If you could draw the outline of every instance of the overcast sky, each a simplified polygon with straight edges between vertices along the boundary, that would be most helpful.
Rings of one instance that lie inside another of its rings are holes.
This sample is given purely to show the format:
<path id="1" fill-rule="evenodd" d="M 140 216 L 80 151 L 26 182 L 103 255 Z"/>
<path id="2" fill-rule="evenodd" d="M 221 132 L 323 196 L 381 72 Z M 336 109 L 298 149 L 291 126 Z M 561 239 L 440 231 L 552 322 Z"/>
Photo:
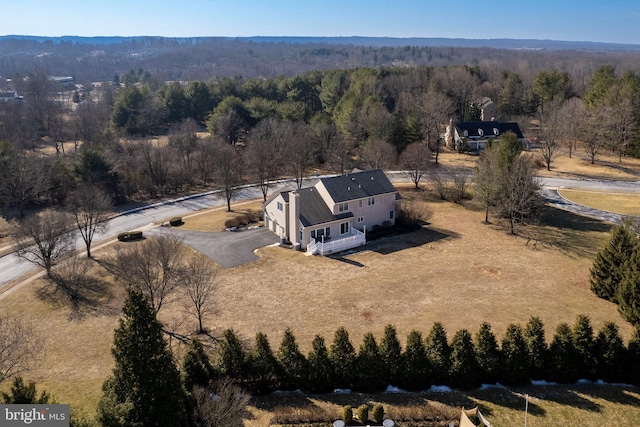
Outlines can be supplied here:
<path id="1" fill-rule="evenodd" d="M 640 44 L 640 0 L 471 0 L 432 1 L 428 0 L 241 0 L 73 0 L 6 0 L 0 9 L 3 17 L 0 34 L 51 36 L 71 35 L 88 36 L 135 36 L 142 35 L 176 37 L 205 36 L 350 36 L 433 37 L 483 39 L 493 38 L 548 39 L 570 41 L 589 41 Z"/>

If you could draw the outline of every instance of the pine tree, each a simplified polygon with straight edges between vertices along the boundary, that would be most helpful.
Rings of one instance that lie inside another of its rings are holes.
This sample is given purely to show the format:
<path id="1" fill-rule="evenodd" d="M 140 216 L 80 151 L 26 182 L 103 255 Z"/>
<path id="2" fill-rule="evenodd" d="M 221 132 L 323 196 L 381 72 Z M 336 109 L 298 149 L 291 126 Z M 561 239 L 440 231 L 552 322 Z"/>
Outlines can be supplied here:
<path id="1" fill-rule="evenodd" d="M 300 351 L 292 331 L 288 327 L 284 334 L 276 357 L 282 373 L 282 387 L 286 390 L 293 390 L 302 387 L 307 375 L 307 361 L 304 356 Z"/>
<path id="2" fill-rule="evenodd" d="M 636 248 L 624 269 L 622 279 L 619 285 L 617 295 L 618 309 L 623 318 L 634 325 L 640 325 L 640 248 Z"/>
<path id="3" fill-rule="evenodd" d="M 320 336 L 316 335 L 312 343 L 312 349 L 308 356 L 308 374 L 307 387 L 311 392 L 320 393 L 326 392 L 331 389 L 333 378 L 333 369 L 325 343 L 324 339 Z"/>
<path id="4" fill-rule="evenodd" d="M 384 363 L 381 357 L 377 343 L 372 333 L 368 332 L 364 337 L 363 342 L 359 350 L 356 361 L 357 381 L 357 388 L 362 391 L 369 392 L 379 391 L 385 387 L 384 368 Z"/>
<path id="5" fill-rule="evenodd" d="M 355 349 L 349 340 L 349 336 L 344 327 L 340 327 L 335 333 L 333 342 L 330 348 L 329 355 L 334 371 L 334 375 L 335 385 L 340 388 L 351 388 L 353 380 L 353 373 L 355 365 Z"/>
<path id="6" fill-rule="evenodd" d="M 429 334 L 426 339 L 426 351 L 431 370 L 431 380 L 433 384 L 446 384 L 448 380 L 448 375 L 451 350 L 448 343 L 446 331 L 440 322 L 435 322 Z"/>
<path id="7" fill-rule="evenodd" d="M 280 372 L 278 362 L 273 353 L 266 335 L 263 333 L 256 333 L 255 343 L 248 357 L 249 373 L 251 385 L 250 389 L 257 394 L 263 394 L 274 390 L 277 385 L 277 380 Z"/>
<path id="8" fill-rule="evenodd" d="M 129 288 L 123 309 L 123 317 L 119 321 L 119 325 L 114 334 L 114 344 L 112 351 L 115 362 L 112 376 L 103 383 L 103 395 L 98 405 L 98 419 L 104 426 L 181 426 L 186 423 L 185 398 L 178 371 L 173 361 L 172 355 L 162 335 L 161 325 L 156 318 L 154 309 L 140 291 Z"/>
<path id="9" fill-rule="evenodd" d="M 429 360 L 422 336 L 418 331 L 414 330 L 409 333 L 403 357 L 403 378 L 400 384 L 403 388 L 414 391 L 426 389 L 431 385 L 429 383 L 431 370 Z"/>
<path id="10" fill-rule="evenodd" d="M 573 334 L 569 325 L 565 323 L 561 323 L 557 327 L 554 337 L 550 346 L 551 361 L 551 376 L 550 380 L 562 383 L 570 383 L 574 382 L 578 379 L 577 360 L 577 353 L 574 346 L 573 339 Z"/>
<path id="11" fill-rule="evenodd" d="M 473 340 L 471 334 L 464 329 L 457 332 L 452 339 L 451 348 L 451 364 L 449 374 L 453 386 L 465 389 L 478 385 L 479 371 Z"/>
<path id="12" fill-rule="evenodd" d="M 627 349 L 627 364 L 628 368 L 627 378 L 624 382 L 629 382 L 637 386 L 640 385 L 640 364 L 636 362 L 640 359 L 640 328 L 637 326 L 628 344 Z"/>
<path id="13" fill-rule="evenodd" d="M 31 381 L 26 384 L 21 376 L 18 376 L 13 379 L 9 394 L 2 392 L 3 403 L 8 404 L 48 404 L 51 396 L 45 391 L 41 392 L 40 397 L 37 394 L 35 381 Z"/>
<path id="14" fill-rule="evenodd" d="M 214 369 L 207 354 L 206 353 L 202 344 L 198 339 L 192 339 L 189 343 L 183 360 L 182 369 L 182 380 L 185 390 L 190 394 L 195 385 L 203 386 L 207 386 L 214 376 Z"/>
<path id="15" fill-rule="evenodd" d="M 237 381 L 241 381 L 246 378 L 247 370 L 247 356 L 240 340 L 232 329 L 226 329 L 223 335 L 223 340 L 220 342 L 217 353 L 216 367 L 222 376 L 230 378 Z"/>
<path id="16" fill-rule="evenodd" d="M 544 379 L 547 372 L 549 354 L 548 353 L 548 348 L 545 337 L 545 331 L 544 326 L 540 318 L 536 317 L 531 317 L 531 318 L 525 327 L 524 336 L 526 343 L 529 356 L 529 367 L 531 377 L 535 379 Z"/>
<path id="17" fill-rule="evenodd" d="M 503 381 L 507 384 L 522 384 L 529 381 L 529 357 L 521 326 L 519 325 L 509 324 L 502 340 L 501 349 L 504 356 L 504 362 Z"/>
<path id="18" fill-rule="evenodd" d="M 618 289 L 623 278 L 625 268 L 628 261 L 632 256 L 634 250 L 638 245 L 638 235 L 633 231 L 632 224 L 628 221 L 624 221 L 622 225 L 616 226 L 612 229 L 610 239 L 606 244 L 598 253 L 590 270 L 590 276 L 591 290 L 599 297 L 615 302 L 618 300 Z"/>
<path id="19" fill-rule="evenodd" d="M 589 317 L 585 315 L 579 315 L 574 326 L 572 331 L 573 335 L 573 342 L 577 357 L 577 363 L 578 375 L 582 378 L 586 378 L 590 380 L 595 380 L 595 372 L 596 360 L 594 356 L 595 352 L 594 353 L 595 342 L 593 329 L 591 325 Z"/>
<path id="20" fill-rule="evenodd" d="M 485 321 L 480 327 L 475 338 L 475 351 L 480 373 L 479 380 L 484 383 L 495 383 L 500 379 L 502 366 L 502 355 L 500 351 L 496 337 L 491 330 L 491 326 Z"/>
<path id="21" fill-rule="evenodd" d="M 597 378 L 609 382 L 620 382 L 624 380 L 628 372 L 627 361 L 627 351 L 621 338 L 616 324 L 612 322 L 607 322 L 598 333 L 595 343 L 595 348 L 597 372 Z"/>
<path id="22" fill-rule="evenodd" d="M 402 377 L 402 368 L 403 362 L 402 357 L 402 348 L 399 340 L 398 339 L 396 329 L 391 325 L 387 325 L 385 328 L 384 335 L 380 343 L 380 353 L 384 366 L 384 377 L 386 385 L 399 385 Z"/>

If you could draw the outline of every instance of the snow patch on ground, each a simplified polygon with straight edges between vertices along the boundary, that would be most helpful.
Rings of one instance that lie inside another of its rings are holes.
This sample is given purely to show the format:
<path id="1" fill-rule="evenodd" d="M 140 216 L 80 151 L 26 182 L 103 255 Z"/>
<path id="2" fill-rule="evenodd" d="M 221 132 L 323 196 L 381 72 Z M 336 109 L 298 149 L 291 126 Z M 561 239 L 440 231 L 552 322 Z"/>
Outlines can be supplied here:
<path id="1" fill-rule="evenodd" d="M 555 382 L 550 382 L 543 380 L 531 380 L 531 384 L 535 386 L 554 386 L 559 384 Z"/>
<path id="2" fill-rule="evenodd" d="M 407 393 L 407 391 L 397 387 L 390 385 L 388 385 L 384 393 Z"/>
<path id="3" fill-rule="evenodd" d="M 437 392 L 446 393 L 453 392 L 453 391 L 450 387 L 442 385 L 432 385 L 429 390 L 426 391 L 429 392 Z"/>
<path id="4" fill-rule="evenodd" d="M 493 389 L 502 389 L 506 388 L 501 384 L 498 382 L 494 384 L 483 384 L 480 386 L 480 390 Z"/>
<path id="5" fill-rule="evenodd" d="M 349 389 L 336 389 L 332 392 L 335 394 L 350 394 L 352 391 Z"/>

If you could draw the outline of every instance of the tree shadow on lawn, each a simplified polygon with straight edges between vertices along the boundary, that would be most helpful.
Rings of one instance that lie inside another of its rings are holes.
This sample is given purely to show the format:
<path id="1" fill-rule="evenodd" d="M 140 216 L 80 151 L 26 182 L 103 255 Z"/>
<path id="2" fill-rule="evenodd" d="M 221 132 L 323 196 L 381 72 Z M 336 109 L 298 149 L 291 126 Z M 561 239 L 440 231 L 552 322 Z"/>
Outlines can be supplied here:
<path id="1" fill-rule="evenodd" d="M 583 216 L 567 211 L 549 206 L 545 206 L 542 212 L 537 226 L 528 227 L 520 236 L 550 245 L 555 248 L 580 257 L 587 256 L 593 256 L 600 243 L 599 239 L 595 236 L 589 236 L 584 233 L 595 232 L 602 233 L 609 232 L 612 225 L 603 221 Z"/>
<path id="2" fill-rule="evenodd" d="M 426 244 L 435 242 L 446 239 L 459 238 L 459 235 L 455 232 L 430 228 L 426 228 L 422 226 L 418 230 L 405 233 L 377 239 L 370 242 L 361 249 L 368 250 L 384 255 L 394 253 L 403 250 L 422 246 Z"/>

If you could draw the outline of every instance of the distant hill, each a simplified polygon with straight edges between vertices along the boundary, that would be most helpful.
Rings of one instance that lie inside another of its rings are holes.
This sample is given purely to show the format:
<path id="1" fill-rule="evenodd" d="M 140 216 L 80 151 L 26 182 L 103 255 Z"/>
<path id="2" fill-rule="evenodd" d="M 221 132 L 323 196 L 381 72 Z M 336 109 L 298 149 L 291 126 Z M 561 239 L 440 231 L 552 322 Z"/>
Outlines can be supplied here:
<path id="1" fill-rule="evenodd" d="M 430 47 L 453 47 L 476 48 L 480 47 L 502 49 L 537 50 L 570 50 L 607 52 L 612 51 L 640 51 L 640 45 L 636 44 L 605 43 L 599 42 L 525 39 L 475 39 L 453 38 L 425 38 L 361 37 L 357 36 L 345 37 L 319 37 L 285 36 L 224 37 L 187 37 L 183 38 L 148 36 L 124 37 L 90 37 L 72 36 L 50 37 L 21 35 L 0 36 L 0 40 L 12 39 L 17 40 L 27 40 L 41 42 L 86 44 L 91 45 L 108 45 L 153 39 L 189 44 L 196 44 L 213 40 L 234 40 L 261 43 L 310 44 L 314 43 L 342 45 L 381 47 L 398 47 L 407 46 Z"/>

